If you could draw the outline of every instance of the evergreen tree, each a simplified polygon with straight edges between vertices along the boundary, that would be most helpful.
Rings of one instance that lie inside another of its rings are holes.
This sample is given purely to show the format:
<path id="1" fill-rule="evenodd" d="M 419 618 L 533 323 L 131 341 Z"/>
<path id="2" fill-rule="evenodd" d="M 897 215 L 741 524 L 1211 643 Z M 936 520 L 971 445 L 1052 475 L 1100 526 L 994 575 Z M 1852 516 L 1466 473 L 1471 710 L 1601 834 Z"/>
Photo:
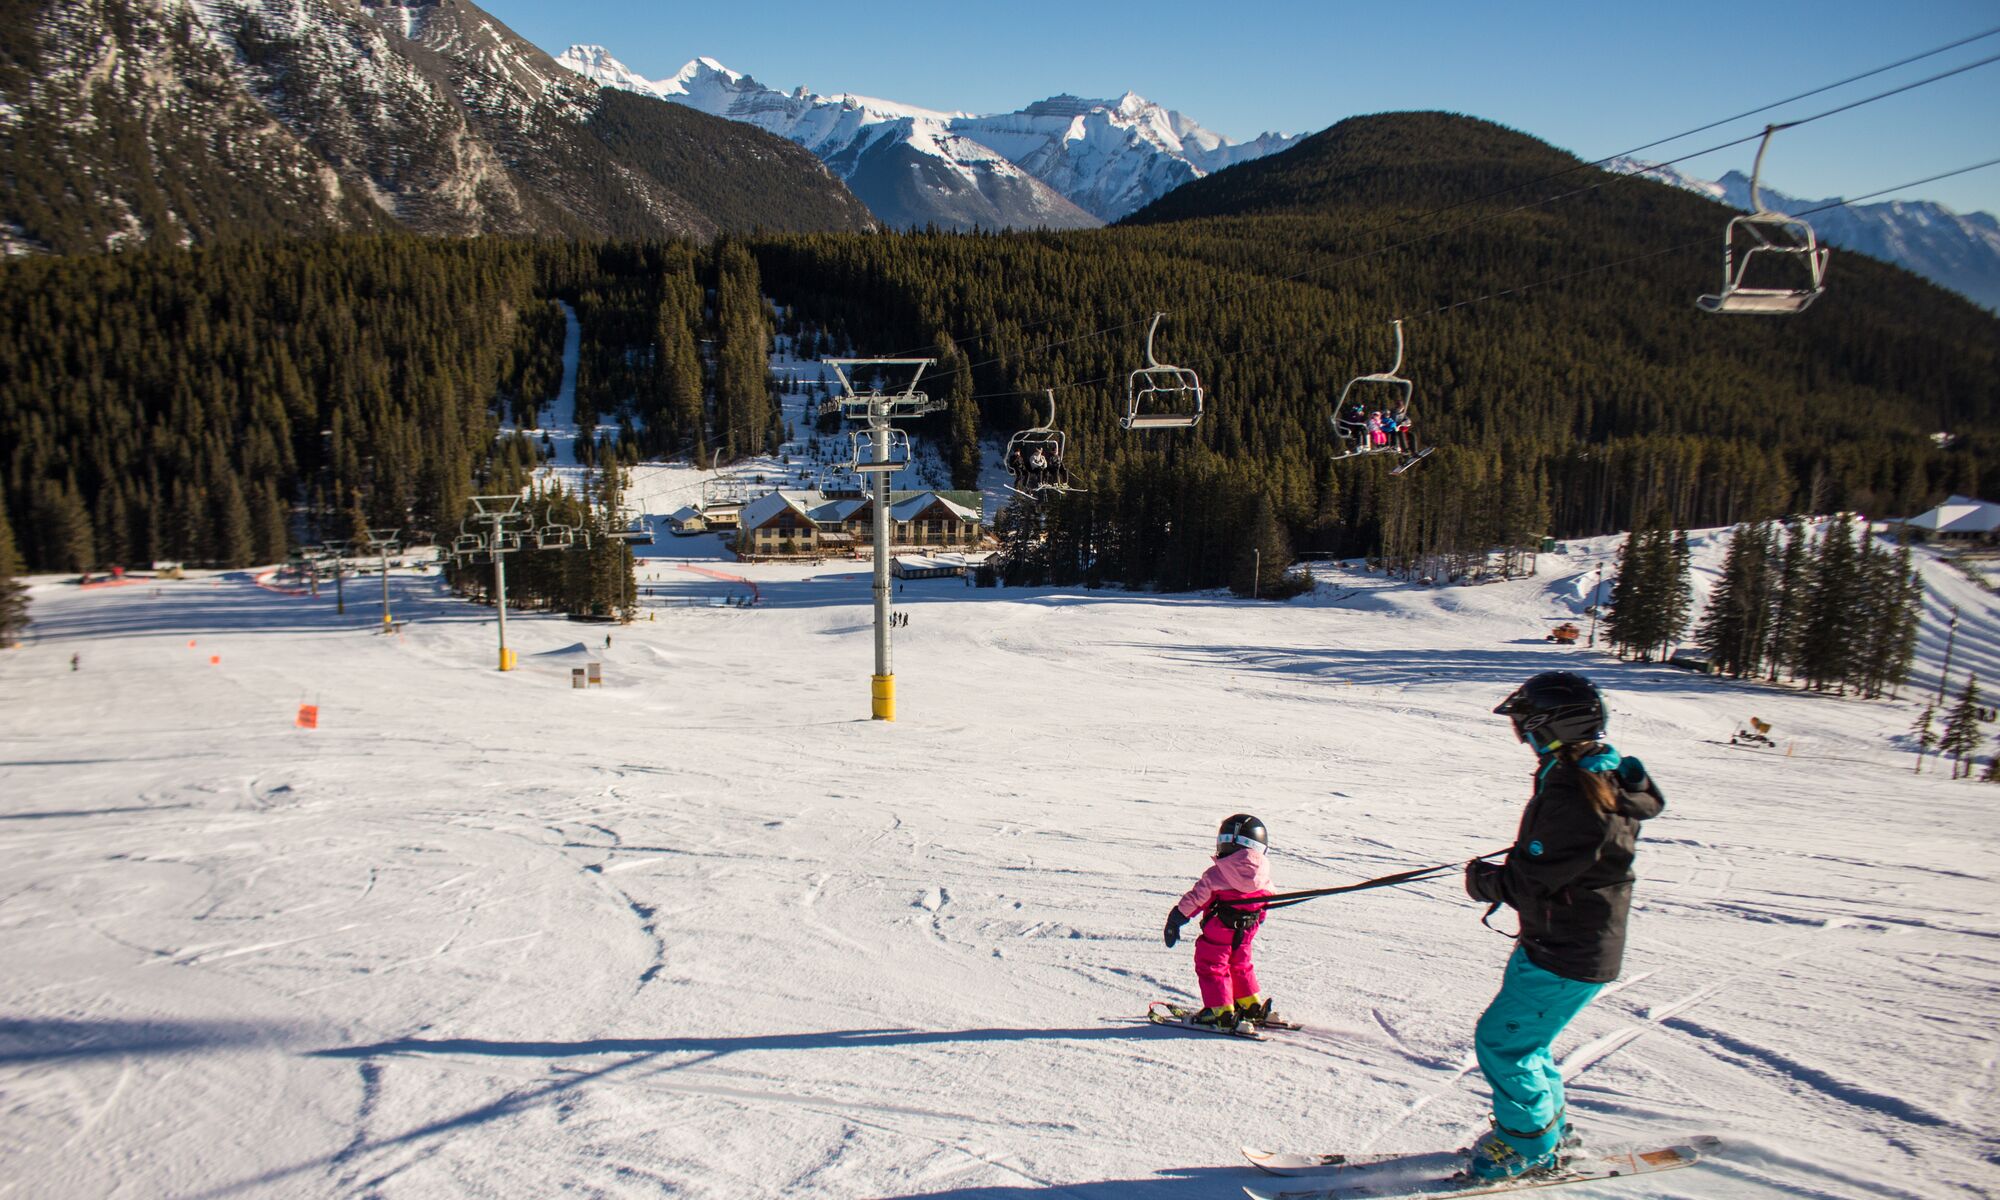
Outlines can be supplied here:
<path id="1" fill-rule="evenodd" d="M 1666 657 L 1670 644 L 1679 641 L 1688 630 L 1693 600 L 1693 591 L 1691 573 L 1691 551 L 1686 530 L 1681 528 L 1675 532 L 1666 566 L 1670 574 L 1667 592 L 1666 611 L 1663 615 L 1664 631 L 1661 648 L 1662 659 Z"/>
<path id="2" fill-rule="evenodd" d="M 1767 524 L 1737 526 L 1697 639 L 1717 670 L 1737 678 L 1760 670 L 1764 659 L 1771 608 L 1771 530 Z"/>
<path id="3" fill-rule="evenodd" d="M 2000 783 L 2000 753 L 1989 758 L 1985 772 L 1980 777 L 1982 782 Z"/>
<path id="4" fill-rule="evenodd" d="M 1968 675 L 1967 683 L 1957 702 L 1947 717 L 1939 748 L 1953 757 L 1952 779 L 1971 774 L 1971 765 L 1966 761 L 1974 756 L 1984 740 L 1984 734 L 1980 726 L 1980 696 L 1975 675 Z"/>
<path id="5" fill-rule="evenodd" d="M 1249 535 L 1239 549 L 1231 588 L 1239 595 L 1278 599 L 1297 593 L 1296 589 L 1289 586 L 1288 569 L 1293 561 L 1290 543 L 1269 495 L 1259 495 L 1249 530 Z"/>
<path id="6" fill-rule="evenodd" d="M 1767 646 L 1768 680 L 1776 682 L 1781 671 L 1795 674 L 1806 608 L 1810 558 L 1809 541 L 1803 522 L 1788 522 L 1783 548 L 1779 553 L 1772 591 L 1772 607 Z"/>
<path id="7" fill-rule="evenodd" d="M 1799 667 L 1809 686 L 1818 691 L 1834 685 L 1842 694 L 1855 672 L 1858 635 L 1856 616 L 1861 609 L 1863 582 L 1852 520 L 1844 512 L 1825 528 L 1813 556 L 1800 645 Z"/>
<path id="8" fill-rule="evenodd" d="M 1916 763 L 1913 769 L 1913 774 L 1921 774 L 1924 764 L 1925 756 L 1938 745 L 1938 734 L 1934 724 L 1935 706 L 1927 703 L 1911 730 L 1917 741 Z"/>
<path id="9" fill-rule="evenodd" d="M 1608 636 L 1621 654 L 1633 653 L 1642 661 L 1649 661 L 1654 651 L 1662 648 L 1676 634 L 1676 621 L 1685 622 L 1686 607 L 1681 598 L 1674 543 L 1657 511 L 1640 527 L 1631 532 L 1620 552 L 1618 572 L 1606 621 Z"/>
<path id="10" fill-rule="evenodd" d="M 223 474 L 220 483 L 213 494 L 216 505 L 214 519 L 217 536 L 215 555 L 221 566 L 240 567 L 252 563 L 253 533 L 251 515 L 236 474 Z"/>
<path id="11" fill-rule="evenodd" d="M 26 587 L 19 578 L 23 572 L 11 525 L 7 520 L 4 505 L 0 505 L 0 649 L 13 646 L 28 623 L 29 604 Z"/>

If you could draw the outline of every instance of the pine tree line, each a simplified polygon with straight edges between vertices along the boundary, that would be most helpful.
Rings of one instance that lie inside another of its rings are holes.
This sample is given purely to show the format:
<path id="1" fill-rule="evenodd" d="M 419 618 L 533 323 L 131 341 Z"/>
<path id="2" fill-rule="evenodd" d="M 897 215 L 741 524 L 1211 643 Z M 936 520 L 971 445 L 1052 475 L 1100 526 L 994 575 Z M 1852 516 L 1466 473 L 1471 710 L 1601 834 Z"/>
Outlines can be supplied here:
<path id="1" fill-rule="evenodd" d="M 4 505 L 0 505 L 0 650 L 16 643 L 29 621 L 29 605 L 25 585 L 18 579 L 24 570 L 15 542 L 11 524 L 8 520 Z"/>
<path id="2" fill-rule="evenodd" d="M 1782 529 L 1766 521 L 1736 528 L 1697 638 L 1718 672 L 1737 677 L 1790 678 L 1815 690 L 1854 691 L 1869 699 L 1892 693 L 1909 678 L 1917 646 L 1924 591 L 1907 545 L 1892 551 L 1842 513 L 1814 532 L 1804 521 L 1790 521 Z"/>

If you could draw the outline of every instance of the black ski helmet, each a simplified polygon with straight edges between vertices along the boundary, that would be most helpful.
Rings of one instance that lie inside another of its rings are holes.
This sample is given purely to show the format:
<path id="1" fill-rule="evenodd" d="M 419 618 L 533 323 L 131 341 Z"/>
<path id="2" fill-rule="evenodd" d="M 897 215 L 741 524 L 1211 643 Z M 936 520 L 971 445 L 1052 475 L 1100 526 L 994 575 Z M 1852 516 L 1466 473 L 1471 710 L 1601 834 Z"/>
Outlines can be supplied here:
<path id="1" fill-rule="evenodd" d="M 1593 741 L 1603 736 L 1608 724 L 1608 714 L 1600 691 L 1586 678 L 1570 671 L 1541 672 L 1527 680 L 1492 711 L 1510 717 L 1517 739 L 1544 753 L 1565 744 Z"/>
<path id="2" fill-rule="evenodd" d="M 1264 823 L 1254 816 L 1246 814 L 1235 814 L 1225 819 L 1218 829 L 1215 858 L 1225 857 L 1243 848 L 1254 847 L 1261 850 L 1268 850 L 1268 836 Z"/>

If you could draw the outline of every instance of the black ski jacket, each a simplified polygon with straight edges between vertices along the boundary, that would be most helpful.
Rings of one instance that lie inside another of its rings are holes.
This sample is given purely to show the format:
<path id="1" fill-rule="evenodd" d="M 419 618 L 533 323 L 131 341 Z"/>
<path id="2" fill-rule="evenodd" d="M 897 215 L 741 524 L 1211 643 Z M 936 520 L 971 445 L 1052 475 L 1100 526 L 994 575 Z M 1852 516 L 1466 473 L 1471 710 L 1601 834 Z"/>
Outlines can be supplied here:
<path id="1" fill-rule="evenodd" d="M 1587 799 L 1580 778 L 1585 768 L 1552 758 L 1537 768 L 1535 793 L 1524 810 L 1515 842 L 1501 864 L 1478 861 L 1468 865 L 1465 887 L 1474 898 L 1513 907 L 1519 917 L 1521 946 L 1532 963 L 1552 973 L 1580 982 L 1605 983 L 1618 978 L 1622 964 L 1639 822 L 1660 814 L 1666 801 L 1637 758 L 1617 759 L 1614 751 L 1600 750 L 1598 761 L 1614 760 L 1616 768 L 1598 772 L 1612 784 L 1617 800 L 1615 813 L 1605 814 Z"/>

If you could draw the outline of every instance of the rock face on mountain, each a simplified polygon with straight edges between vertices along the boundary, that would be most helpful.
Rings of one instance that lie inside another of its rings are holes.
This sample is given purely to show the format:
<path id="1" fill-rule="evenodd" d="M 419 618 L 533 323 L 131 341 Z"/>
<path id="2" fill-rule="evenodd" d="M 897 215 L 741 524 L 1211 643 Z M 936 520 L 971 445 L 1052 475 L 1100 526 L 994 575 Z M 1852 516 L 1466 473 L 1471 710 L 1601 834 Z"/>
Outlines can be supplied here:
<path id="1" fill-rule="evenodd" d="M 1175 188 L 1225 167 L 1281 151 L 1300 139 L 1269 132 L 1247 143 L 1233 143 L 1184 116 L 1131 93 L 1109 102 L 1066 95 L 1045 99 L 1016 112 L 989 115 L 929 110 L 864 96 L 778 91 L 708 58 L 698 58 L 667 79 L 647 80 L 598 46 L 573 46 L 557 60 L 598 83 L 680 103 L 704 112 L 757 126 L 808 148 L 831 166 L 883 222 L 898 226 L 933 224 L 947 228 L 1077 228 L 1117 221 Z"/>
<path id="2" fill-rule="evenodd" d="M 678 107 L 611 95 L 568 71 L 466 0 L 44 0 L 7 8 L 0 25 L 0 168 L 10 184 L 0 202 L 0 241 L 7 251 L 83 251 L 155 240 L 184 244 L 223 238 L 398 228 L 437 235 L 508 234 L 708 237 L 734 228 L 862 229 L 871 223 L 864 208 L 816 159 L 779 139 Z"/>
<path id="3" fill-rule="evenodd" d="M 1808 217 L 1819 237 L 1834 246 L 1863 252 L 1896 264 L 1996 311 L 2000 311 L 2000 220 L 1985 212 L 1962 214 L 1942 205 L 1925 201 L 1893 201 L 1839 205 L 1837 200 L 1798 199 L 1765 186 L 1760 189 L 1766 207 L 1792 214 L 1821 209 Z M 1751 207 L 1749 178 L 1734 169 L 1717 181 L 1702 180 L 1674 169 L 1623 158 L 1610 164 L 1610 169 L 1642 175 L 1705 195 L 1743 211 Z"/>

